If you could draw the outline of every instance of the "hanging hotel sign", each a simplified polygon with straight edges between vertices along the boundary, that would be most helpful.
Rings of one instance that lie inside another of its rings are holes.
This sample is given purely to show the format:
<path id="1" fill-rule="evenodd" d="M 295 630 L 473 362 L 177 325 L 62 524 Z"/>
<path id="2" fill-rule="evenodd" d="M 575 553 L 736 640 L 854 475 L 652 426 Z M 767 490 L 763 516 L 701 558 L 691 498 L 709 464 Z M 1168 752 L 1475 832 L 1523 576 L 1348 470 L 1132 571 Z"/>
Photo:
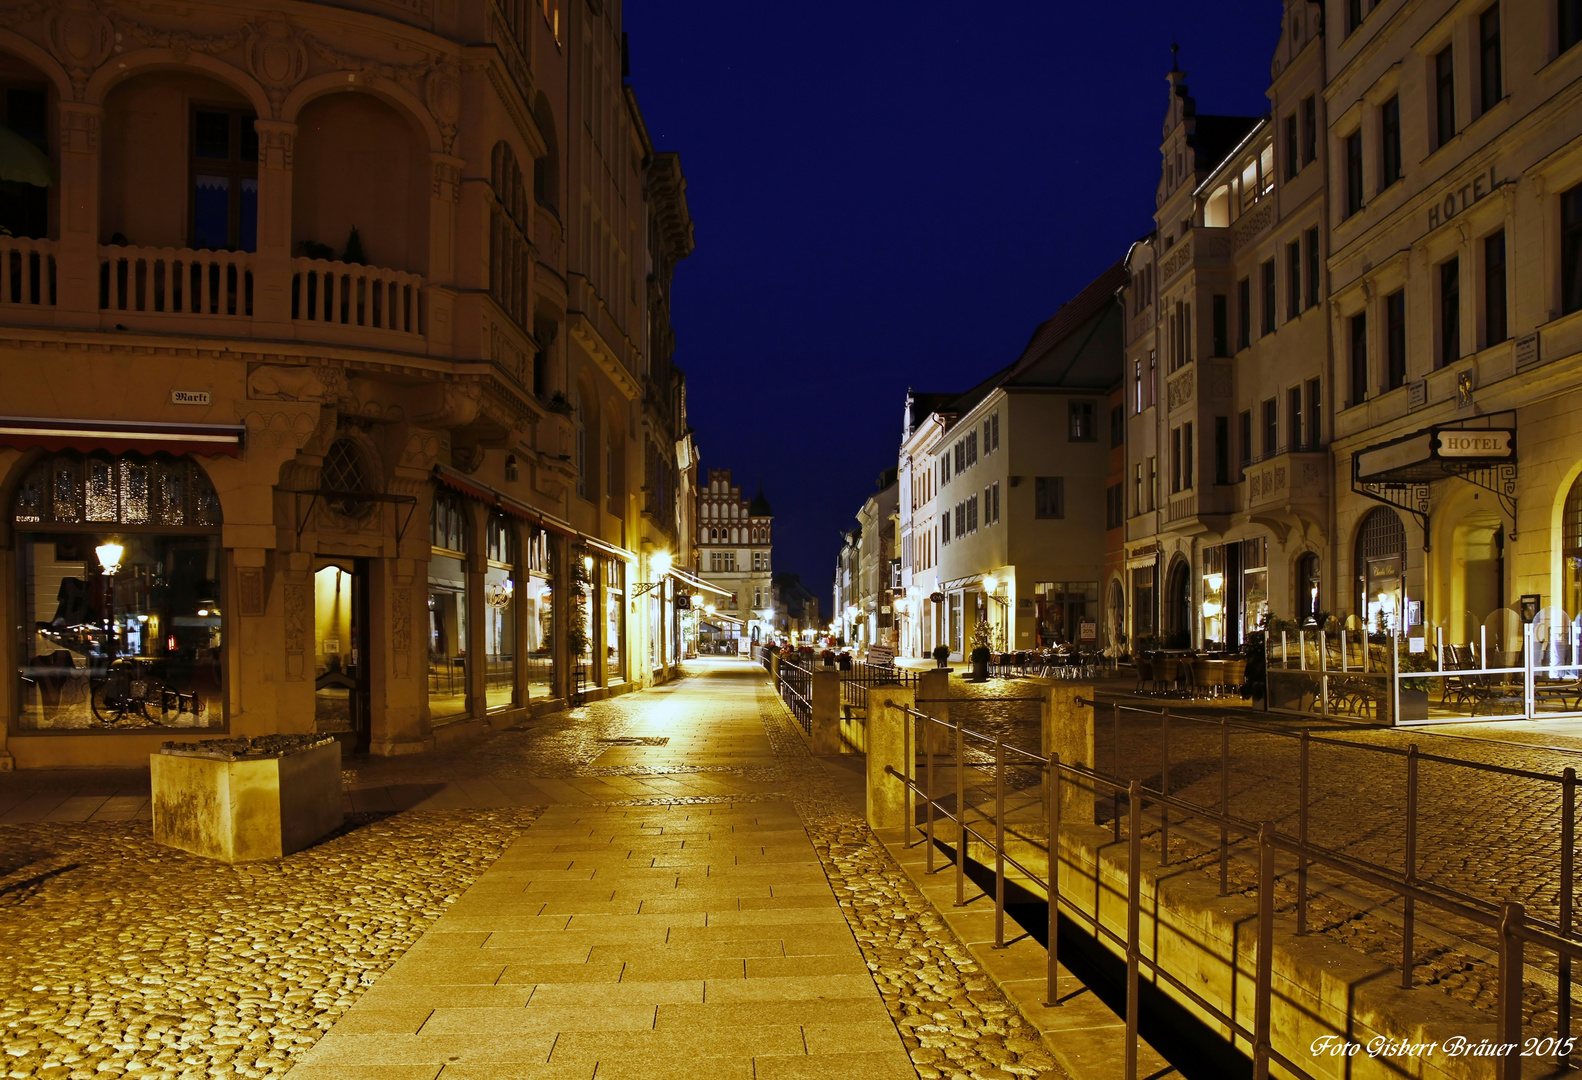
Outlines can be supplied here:
<path id="1" fill-rule="evenodd" d="M 1438 457 L 1447 458 L 1508 459 L 1515 455 L 1514 432 L 1510 430 L 1489 429 L 1485 430 L 1440 430 L 1437 436 L 1437 447 Z"/>
<path id="2" fill-rule="evenodd" d="M 185 405 L 209 405 L 211 401 L 211 392 L 204 390 L 189 390 L 173 389 L 170 393 L 170 400 L 172 404 Z"/>

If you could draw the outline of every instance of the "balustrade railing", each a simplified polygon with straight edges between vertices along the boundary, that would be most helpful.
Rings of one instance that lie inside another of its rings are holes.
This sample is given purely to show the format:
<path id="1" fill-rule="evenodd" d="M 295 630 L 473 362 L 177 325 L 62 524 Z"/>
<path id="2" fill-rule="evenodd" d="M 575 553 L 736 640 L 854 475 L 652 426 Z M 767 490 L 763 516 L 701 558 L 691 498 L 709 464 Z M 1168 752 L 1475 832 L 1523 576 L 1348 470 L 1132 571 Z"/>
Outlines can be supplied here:
<path id="1" fill-rule="evenodd" d="M 403 271 L 319 259 L 297 258 L 292 260 L 293 273 L 291 299 L 293 321 L 384 330 L 401 334 L 420 335 L 424 332 L 422 302 L 423 280 L 421 276 Z"/>
<path id="2" fill-rule="evenodd" d="M 16 305 L 52 307 L 56 304 L 56 273 L 55 240 L 0 237 L 0 305 Z"/>
<path id="3" fill-rule="evenodd" d="M 210 251 L 164 248 L 160 249 L 108 246 L 100 248 L 100 310 L 118 313 L 155 313 L 205 316 L 250 317 L 253 313 L 254 282 L 253 257 L 249 252 Z"/>

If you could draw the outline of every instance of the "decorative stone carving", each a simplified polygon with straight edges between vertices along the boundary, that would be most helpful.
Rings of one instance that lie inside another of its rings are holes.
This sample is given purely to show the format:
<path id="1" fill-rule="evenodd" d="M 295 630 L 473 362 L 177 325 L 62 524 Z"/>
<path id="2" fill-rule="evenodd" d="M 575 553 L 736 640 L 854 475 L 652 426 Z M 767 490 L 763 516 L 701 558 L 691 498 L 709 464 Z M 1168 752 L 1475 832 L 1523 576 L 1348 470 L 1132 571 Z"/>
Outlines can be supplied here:
<path id="1" fill-rule="evenodd" d="M 1167 385 L 1167 409 L 1173 410 L 1190 402 L 1193 397 L 1195 385 L 1195 375 L 1193 370 L 1189 369 L 1171 381 Z"/>
<path id="2" fill-rule="evenodd" d="M 249 69 L 265 90 L 277 116 L 290 89 L 306 75 L 308 64 L 307 48 L 292 26 L 284 18 L 274 17 L 247 28 L 249 39 L 245 50 Z"/>
<path id="3" fill-rule="evenodd" d="M 458 446 L 453 449 L 452 456 L 452 465 L 463 473 L 474 474 L 482 464 L 486 453 L 483 447 L 476 445 L 469 446 Z"/>
<path id="4" fill-rule="evenodd" d="M 411 587 L 399 586 L 393 589 L 390 640 L 393 653 L 393 673 L 396 678 L 405 679 L 409 674 L 411 646 Z"/>
<path id="5" fill-rule="evenodd" d="M 405 447 L 402 452 L 399 464 L 404 467 L 429 470 L 438 459 L 441 448 L 441 443 L 438 437 L 430 433 L 415 431 L 408 436 Z"/>
<path id="6" fill-rule="evenodd" d="M 248 432 L 248 446 L 254 448 L 284 448 L 301 449 L 313 433 L 315 425 L 309 413 L 284 411 L 272 412 L 252 411 L 240 418 Z"/>
<path id="7" fill-rule="evenodd" d="M 307 669 L 306 660 L 312 602 L 309 587 L 304 584 L 286 584 L 284 591 L 284 616 L 286 667 L 286 677 L 288 681 L 302 681 L 306 676 Z"/>
<path id="8" fill-rule="evenodd" d="M 1242 216 L 1234 227 L 1234 247 L 1240 248 L 1263 232 L 1273 221 L 1274 199 L 1266 197 L 1260 201 L 1253 211 Z"/>
<path id="9" fill-rule="evenodd" d="M 436 198 L 453 202 L 459 202 L 461 183 L 461 163 L 455 159 L 444 158 L 433 155 L 433 172 L 432 195 Z M 447 135 L 447 145 L 451 137 Z"/>
<path id="10" fill-rule="evenodd" d="M 451 381 L 446 383 L 437 395 L 425 388 L 423 398 L 432 403 L 432 407 L 415 415 L 412 420 L 420 426 L 430 428 L 449 428 L 465 426 L 477 416 L 483 395 L 480 383 Z"/>
<path id="11" fill-rule="evenodd" d="M 425 101 L 441 132 L 447 154 L 453 149 L 459 121 L 461 92 L 458 66 L 446 61 L 439 61 L 429 72 L 424 83 Z"/>
<path id="12" fill-rule="evenodd" d="M 248 375 L 248 398 L 263 399 L 330 402 L 338 401 L 348 393 L 346 372 L 341 368 L 298 365 L 261 364 L 253 368 Z"/>
<path id="13" fill-rule="evenodd" d="M 98 152 L 103 111 L 101 107 L 77 104 L 67 104 L 60 110 L 61 142 L 63 151 L 78 153 L 94 153 Z"/>
<path id="14" fill-rule="evenodd" d="M 114 46 L 115 30 L 109 18 L 90 0 L 64 0 L 55 6 L 47 21 L 47 33 L 51 50 L 71 77 L 75 99 L 83 99 L 88 80 L 96 69 L 109 57 Z"/>
<path id="15" fill-rule="evenodd" d="M 265 168 L 280 169 L 289 169 L 293 167 L 296 125 L 277 121 L 260 120 L 255 122 L 259 138 L 260 162 Z"/>
<path id="16" fill-rule="evenodd" d="M 237 572 L 238 613 L 245 617 L 260 617 L 264 615 L 266 606 L 264 572 L 263 567 L 241 567 Z"/>

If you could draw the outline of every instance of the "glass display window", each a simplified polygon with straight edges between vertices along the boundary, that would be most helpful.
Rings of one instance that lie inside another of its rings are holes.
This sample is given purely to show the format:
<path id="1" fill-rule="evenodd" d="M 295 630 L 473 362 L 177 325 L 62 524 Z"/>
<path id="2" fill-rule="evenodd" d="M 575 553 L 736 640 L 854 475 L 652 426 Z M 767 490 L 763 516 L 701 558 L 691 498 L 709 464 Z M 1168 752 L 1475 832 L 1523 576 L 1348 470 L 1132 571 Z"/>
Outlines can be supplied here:
<path id="1" fill-rule="evenodd" d="M 1201 610 L 1203 626 L 1204 648 L 1209 649 L 1221 647 L 1226 641 L 1225 626 L 1227 605 L 1225 571 L 1225 550 L 1222 544 L 1205 549 L 1203 563 L 1203 598 Z"/>
<path id="2" fill-rule="evenodd" d="M 431 521 L 431 554 L 428 567 L 429 657 L 428 697 L 431 720 L 445 719 L 466 715 L 468 711 L 467 688 L 469 584 L 466 568 L 467 534 L 465 510 L 458 498 L 446 491 L 436 491 Z"/>
<path id="3" fill-rule="evenodd" d="M 515 525 L 501 514 L 492 514 L 487 523 L 487 562 L 484 585 L 485 598 L 486 680 L 485 686 L 486 708 L 490 710 L 509 707 L 516 702 L 516 588 L 518 561 Z"/>
<path id="4" fill-rule="evenodd" d="M 223 729 L 224 566 L 219 500 L 203 469 L 190 459 L 159 456 L 59 453 L 41 458 L 24 478 L 13 500 L 18 600 L 18 729 L 25 731 L 132 729 Z"/>
<path id="5" fill-rule="evenodd" d="M 610 682 L 625 680 L 626 620 L 624 616 L 626 563 L 617 557 L 604 560 L 604 567 L 606 627 L 603 642 L 606 658 L 606 679 Z"/>

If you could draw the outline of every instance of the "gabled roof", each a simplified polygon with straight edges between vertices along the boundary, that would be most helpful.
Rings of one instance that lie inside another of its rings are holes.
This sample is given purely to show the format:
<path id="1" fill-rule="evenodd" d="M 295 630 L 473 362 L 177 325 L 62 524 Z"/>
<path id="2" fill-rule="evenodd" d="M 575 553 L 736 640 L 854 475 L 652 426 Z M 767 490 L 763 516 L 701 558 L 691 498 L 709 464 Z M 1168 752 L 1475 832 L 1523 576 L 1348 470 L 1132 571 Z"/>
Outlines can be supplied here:
<path id="1" fill-rule="evenodd" d="M 1021 356 L 1003 380 L 1006 385 L 1056 386 L 1093 389 L 1104 389 L 1113 385 L 1121 375 L 1120 356 L 1118 350 L 1088 347 L 1097 331 L 1094 321 L 1107 312 L 1118 312 L 1116 294 L 1130 279 L 1123 259 L 1111 265 L 1054 315 L 1037 328 Z M 1080 332 L 1083 336 L 1070 350 L 1061 347 Z"/>

